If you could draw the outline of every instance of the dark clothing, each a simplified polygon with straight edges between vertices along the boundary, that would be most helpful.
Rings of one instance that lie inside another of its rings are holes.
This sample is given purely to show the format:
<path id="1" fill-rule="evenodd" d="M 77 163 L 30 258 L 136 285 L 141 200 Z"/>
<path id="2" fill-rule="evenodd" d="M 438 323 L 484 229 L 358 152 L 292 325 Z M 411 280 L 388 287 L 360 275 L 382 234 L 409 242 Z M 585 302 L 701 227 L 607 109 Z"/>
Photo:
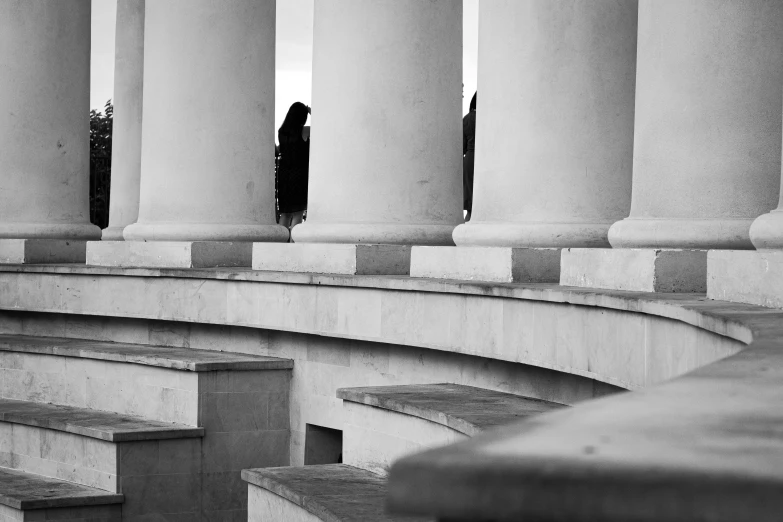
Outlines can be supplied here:
<path id="1" fill-rule="evenodd" d="M 277 184 L 278 196 L 279 213 L 289 213 L 302 211 L 307 209 L 308 186 L 309 154 L 310 143 L 302 138 L 301 132 L 294 136 L 279 134 L 278 138 L 280 142 L 279 149 L 280 153 Z"/>
<path id="2" fill-rule="evenodd" d="M 476 111 L 470 111 L 463 119 L 463 209 L 472 212 L 473 190 L 475 151 Z"/>

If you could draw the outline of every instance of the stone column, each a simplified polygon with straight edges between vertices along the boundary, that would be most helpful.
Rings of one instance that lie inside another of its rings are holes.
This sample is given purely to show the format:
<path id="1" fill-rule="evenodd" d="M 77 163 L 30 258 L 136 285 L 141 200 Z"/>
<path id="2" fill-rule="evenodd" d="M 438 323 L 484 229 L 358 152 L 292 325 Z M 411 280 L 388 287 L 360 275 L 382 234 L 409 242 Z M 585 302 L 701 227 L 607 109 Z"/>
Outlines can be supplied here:
<path id="1" fill-rule="evenodd" d="M 315 3 L 311 161 L 307 222 L 292 229 L 295 242 L 347 243 L 452 244 L 451 231 L 462 220 L 461 143 L 462 2 L 449 0 L 319 0 Z"/>
<path id="2" fill-rule="evenodd" d="M 585 247 L 608 246 L 607 231 L 614 222 L 627 216 L 630 205 L 637 25 L 637 1 L 608 0 L 494 0 L 480 3 L 478 100 L 473 214 L 471 221 L 454 230 L 454 242 L 460 246 L 531 247 Z"/>
<path id="3" fill-rule="evenodd" d="M 89 222 L 89 109 L 91 0 L 2 0 L 0 4 L 0 238 L 37 239 L 100 239 L 100 229 Z"/>
<path id="4" fill-rule="evenodd" d="M 713 0 L 640 0 L 633 194 L 630 217 L 614 225 L 608 236 L 613 247 L 642 248 L 731 249 L 752 248 L 748 229 L 755 218 L 773 208 L 778 197 L 781 160 L 781 87 L 783 83 L 783 2 L 763 0 L 740 0 L 717 3 Z"/>
<path id="5" fill-rule="evenodd" d="M 155 0 L 146 4 L 140 203 L 138 221 L 124 230 L 125 240 L 180 241 L 286 241 L 288 230 L 275 224 L 274 197 L 274 87 L 275 53 L 275 0 Z"/>
<path id="6" fill-rule="evenodd" d="M 137 221 L 139 202 L 139 190 L 141 159 L 141 138 L 142 134 L 144 26 L 145 0 L 117 0 L 117 24 L 115 50 L 115 74 L 113 131 L 112 148 L 112 169 L 109 226 L 102 234 L 102 240 L 123 240 L 123 228 Z"/>

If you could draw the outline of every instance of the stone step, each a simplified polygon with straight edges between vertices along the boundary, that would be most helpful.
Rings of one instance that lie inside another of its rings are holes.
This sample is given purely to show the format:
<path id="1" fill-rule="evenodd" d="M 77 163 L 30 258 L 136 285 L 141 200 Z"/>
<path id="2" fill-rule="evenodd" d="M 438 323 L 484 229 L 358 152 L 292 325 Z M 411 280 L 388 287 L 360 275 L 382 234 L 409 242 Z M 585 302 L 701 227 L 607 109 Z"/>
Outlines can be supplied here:
<path id="1" fill-rule="evenodd" d="M 240 473 L 242 469 L 269 466 L 282 466 L 290 464 L 290 433 L 289 400 L 292 360 L 216 351 L 25 336 L 1 335 L 0 340 L 0 398 L 48 403 L 141 418 L 148 421 L 203 428 L 204 438 L 182 438 L 146 440 L 123 440 L 123 437 L 141 437 L 115 427 L 114 432 L 92 424 L 91 433 L 115 437 L 115 442 L 21 424 L 13 425 L 21 435 L 14 439 L 24 451 L 48 451 L 48 437 L 71 438 L 62 445 L 74 455 L 65 454 L 60 460 L 77 462 L 82 454 L 85 467 L 79 468 L 39 457 L 27 461 L 32 472 L 76 480 L 127 494 L 122 514 L 130 520 L 175 513 L 183 520 L 241 520 L 247 517 L 247 494 Z M 44 439 L 35 439 L 38 431 L 48 433 Z M 0 444 L 0 456 L 10 452 Z"/>
<path id="2" fill-rule="evenodd" d="M 60 479 L 116 493 L 122 491 L 122 475 L 138 467 L 138 463 L 159 459 L 160 441 L 169 441 L 164 446 L 170 451 L 179 453 L 180 457 L 198 458 L 200 450 L 200 439 L 204 434 L 203 428 L 159 422 L 138 417 L 73 407 L 4 399 L 0 399 L 0 466 Z"/>
<path id="3" fill-rule="evenodd" d="M 242 477 L 248 484 L 248 522 L 316 521 L 339 522 L 410 522 L 431 520 L 426 518 L 389 515 L 385 512 L 386 482 L 385 478 L 362 469 L 343 464 L 331 464 L 300 467 L 288 467 L 242 470 Z"/>
<path id="4" fill-rule="evenodd" d="M 56 520 L 71 521 L 94 520 L 104 522 L 120 522 L 122 518 L 121 505 L 124 499 L 122 494 L 112 493 L 74 483 L 8 469 L 0 468 L 0 521 L 31 521 Z"/>
<path id="5" fill-rule="evenodd" d="M 140 416 L 161 421 L 193 425 L 207 425 L 208 419 L 202 418 L 214 411 L 215 393 L 245 392 L 261 388 L 286 388 L 293 360 L 228 352 L 183 348 L 128 344 L 71 339 L 10 335 L 0 335 L 0 397 L 66 405 Z"/>
<path id="6" fill-rule="evenodd" d="M 343 462 L 382 475 L 386 475 L 394 460 L 429 448 L 446 445 L 476 435 L 485 430 L 509 424 L 527 417 L 563 408 L 563 405 L 538 399 L 475 387 L 453 384 L 422 384 L 338 389 L 337 396 L 342 399 L 345 416 L 343 436 Z"/>

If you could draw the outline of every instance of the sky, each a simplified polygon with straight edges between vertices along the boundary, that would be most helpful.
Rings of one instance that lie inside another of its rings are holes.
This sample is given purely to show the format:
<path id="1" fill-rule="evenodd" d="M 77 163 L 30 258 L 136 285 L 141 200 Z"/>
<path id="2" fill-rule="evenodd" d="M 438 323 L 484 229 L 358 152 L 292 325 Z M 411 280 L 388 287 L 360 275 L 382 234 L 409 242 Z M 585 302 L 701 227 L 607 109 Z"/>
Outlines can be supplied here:
<path id="1" fill-rule="evenodd" d="M 275 128 L 279 128 L 290 105 L 298 100 L 310 106 L 311 97 L 312 63 L 313 0 L 277 0 L 276 83 Z M 92 0 L 92 21 L 91 108 L 101 110 L 107 100 L 113 98 L 114 49 L 116 14 L 116 0 Z M 467 111 L 472 93 L 476 90 L 478 39 L 478 0 L 463 0 L 464 10 L 464 62 L 463 66 L 464 86 L 463 114 Z"/>

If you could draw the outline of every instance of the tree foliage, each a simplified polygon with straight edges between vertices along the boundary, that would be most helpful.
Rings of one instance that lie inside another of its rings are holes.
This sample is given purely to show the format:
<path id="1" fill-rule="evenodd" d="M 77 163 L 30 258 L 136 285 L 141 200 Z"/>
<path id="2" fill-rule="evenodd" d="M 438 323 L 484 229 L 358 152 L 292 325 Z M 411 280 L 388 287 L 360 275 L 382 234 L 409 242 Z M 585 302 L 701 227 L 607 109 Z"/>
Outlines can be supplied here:
<path id="1" fill-rule="evenodd" d="M 90 218 L 92 223 L 105 229 L 108 225 L 109 209 L 109 199 L 111 179 L 111 162 L 113 115 L 113 104 L 110 99 L 105 104 L 103 113 L 95 110 L 90 110 Z"/>

